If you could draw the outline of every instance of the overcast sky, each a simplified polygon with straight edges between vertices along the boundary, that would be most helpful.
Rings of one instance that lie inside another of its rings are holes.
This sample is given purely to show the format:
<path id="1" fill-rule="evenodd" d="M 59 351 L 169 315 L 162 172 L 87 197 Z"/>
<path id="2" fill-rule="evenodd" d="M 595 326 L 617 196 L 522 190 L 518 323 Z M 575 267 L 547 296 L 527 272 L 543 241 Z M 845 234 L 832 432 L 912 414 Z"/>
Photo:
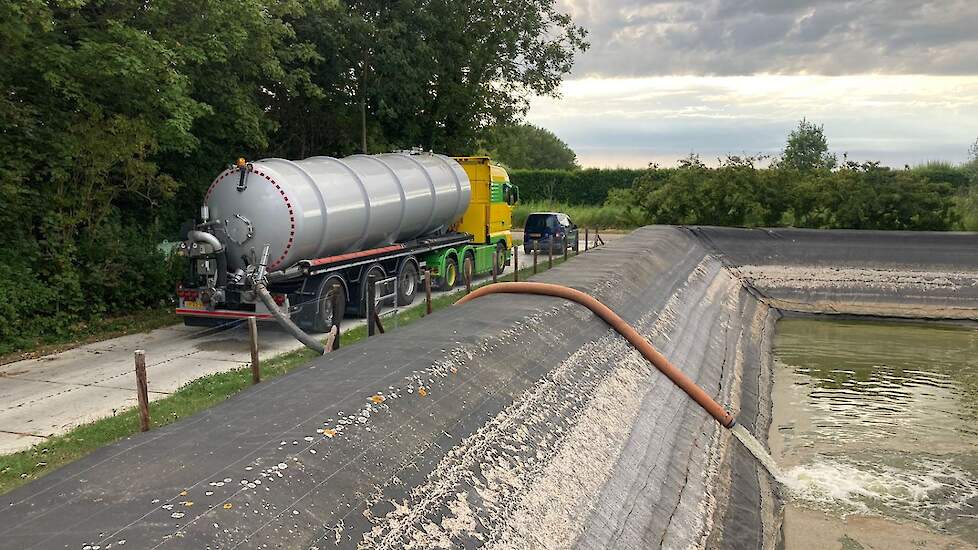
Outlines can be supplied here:
<path id="1" fill-rule="evenodd" d="M 708 0 L 688 2 L 662 2 L 630 0 L 563 0 L 566 11 L 590 32 L 591 49 L 580 55 L 559 99 L 539 98 L 533 101 L 528 120 L 552 130 L 576 151 L 584 166 L 644 166 L 653 161 L 667 166 L 693 151 L 708 159 L 727 154 L 778 154 L 788 133 L 802 116 L 824 125 L 831 149 L 854 160 L 879 160 L 894 167 L 934 160 L 963 161 L 978 135 L 978 0 L 915 2 L 899 0 L 845 1 Z"/>

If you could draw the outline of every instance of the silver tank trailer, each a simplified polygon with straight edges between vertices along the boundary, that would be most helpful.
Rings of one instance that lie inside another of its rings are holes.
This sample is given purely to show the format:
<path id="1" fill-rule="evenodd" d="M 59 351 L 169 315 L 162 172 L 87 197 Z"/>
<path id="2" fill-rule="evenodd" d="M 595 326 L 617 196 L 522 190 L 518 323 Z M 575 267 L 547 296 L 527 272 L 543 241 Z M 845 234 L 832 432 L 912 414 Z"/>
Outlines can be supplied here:
<path id="1" fill-rule="evenodd" d="M 356 155 L 340 159 L 322 156 L 298 161 L 272 158 L 252 162 L 243 182 L 238 167 L 230 168 L 216 178 L 203 198 L 210 217 L 224 227 L 229 272 L 245 267 L 242 255 L 254 264 L 260 257 L 265 244 L 269 244 L 268 271 L 284 270 L 299 261 L 380 247 L 438 232 L 458 220 L 467 208 L 471 197 L 470 182 L 462 167 L 450 157 L 428 153 L 390 153 L 378 155 Z"/>

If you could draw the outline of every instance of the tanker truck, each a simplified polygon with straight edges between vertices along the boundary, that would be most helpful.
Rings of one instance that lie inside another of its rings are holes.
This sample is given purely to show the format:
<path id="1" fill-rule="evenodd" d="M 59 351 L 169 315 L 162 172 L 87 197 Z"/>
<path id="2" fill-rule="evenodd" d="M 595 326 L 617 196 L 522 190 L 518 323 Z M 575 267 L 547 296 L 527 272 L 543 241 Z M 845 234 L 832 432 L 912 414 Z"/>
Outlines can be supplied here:
<path id="1" fill-rule="evenodd" d="M 244 319 L 273 320 L 309 332 L 327 332 L 346 315 L 366 316 L 368 289 L 372 281 L 396 279 L 396 299 L 399 306 L 413 303 L 421 287 L 420 273 L 430 269 L 436 289 L 448 290 L 459 284 L 466 269 L 477 275 L 508 265 L 512 248 L 511 211 L 518 198 L 518 189 L 510 183 L 506 171 L 485 157 L 450 157 L 415 150 L 375 155 L 354 155 L 346 158 L 314 157 L 298 161 L 270 158 L 252 162 L 241 160 L 218 175 L 205 193 L 199 219 L 187 223 L 178 252 L 188 258 L 186 273 L 177 289 L 179 304 L 176 311 L 188 326 L 214 326 Z"/>

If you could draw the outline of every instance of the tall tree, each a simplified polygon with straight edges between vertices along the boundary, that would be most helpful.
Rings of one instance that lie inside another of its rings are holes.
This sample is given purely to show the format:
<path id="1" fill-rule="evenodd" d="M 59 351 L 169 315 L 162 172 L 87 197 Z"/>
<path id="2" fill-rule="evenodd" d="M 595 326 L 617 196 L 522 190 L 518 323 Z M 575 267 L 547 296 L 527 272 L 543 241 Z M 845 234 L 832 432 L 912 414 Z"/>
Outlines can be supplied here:
<path id="1" fill-rule="evenodd" d="M 837 161 L 836 156 L 829 152 L 827 141 L 824 134 L 824 127 L 803 119 L 799 123 L 797 128 L 790 133 L 784 150 L 781 157 L 777 163 L 779 167 L 803 171 L 810 171 L 835 168 Z"/>
<path id="2" fill-rule="evenodd" d="M 554 169 L 573 170 L 579 168 L 574 151 L 554 134 L 548 130 L 529 124 L 519 124 L 506 126 L 495 126 L 488 128 L 480 142 L 480 150 L 505 166 L 516 169 Z"/>
<path id="3" fill-rule="evenodd" d="M 117 245 L 124 234 L 144 244 L 162 210 L 184 181 L 192 181 L 206 172 L 208 179 L 234 149 L 265 147 L 272 123 L 265 114 L 268 97 L 298 81 L 284 66 L 303 52 L 291 42 L 292 31 L 283 18 L 299 13 L 296 4 L 250 0 L 202 0 L 190 10 L 180 0 L 77 0 L 66 2 L 0 0 L 0 72 L 2 129 L 0 138 L 3 178 L 0 199 L 4 211 L 13 204 L 17 223 L 0 223 L 0 242 L 11 243 L 0 250 L 0 265 L 13 266 L 37 283 L 25 310 L 42 319 L 71 319 L 73 315 L 96 315 L 101 308 L 130 307 L 166 289 L 139 290 L 127 296 L 113 289 L 128 279 L 131 285 L 143 276 L 135 262 L 122 260 L 130 251 Z"/>
<path id="4" fill-rule="evenodd" d="M 556 95 L 563 76 L 570 71 L 575 54 L 587 48 L 586 31 L 573 23 L 570 17 L 559 10 L 556 0 L 431 0 L 427 14 L 432 20 L 427 27 L 434 29 L 428 40 L 432 50 L 432 90 L 422 111 L 426 114 L 421 143 L 424 147 L 459 153 L 470 152 L 480 129 L 488 125 L 510 123 L 526 112 L 530 95 Z"/>
<path id="5" fill-rule="evenodd" d="M 526 110 L 530 94 L 555 95 L 562 78 L 570 70 L 575 54 L 587 48 L 586 33 L 557 8 L 555 0 L 457 0 L 345 0 L 332 7 L 312 13 L 295 23 L 299 39 L 314 44 L 320 59 L 311 65 L 311 78 L 323 94 L 298 102 L 290 97 L 277 98 L 272 114 L 283 124 L 278 143 L 288 143 L 287 151 L 305 154 L 345 154 L 361 148 L 365 137 L 370 150 L 422 147 L 448 153 L 471 154 L 482 129 L 489 125 L 514 123 Z"/>

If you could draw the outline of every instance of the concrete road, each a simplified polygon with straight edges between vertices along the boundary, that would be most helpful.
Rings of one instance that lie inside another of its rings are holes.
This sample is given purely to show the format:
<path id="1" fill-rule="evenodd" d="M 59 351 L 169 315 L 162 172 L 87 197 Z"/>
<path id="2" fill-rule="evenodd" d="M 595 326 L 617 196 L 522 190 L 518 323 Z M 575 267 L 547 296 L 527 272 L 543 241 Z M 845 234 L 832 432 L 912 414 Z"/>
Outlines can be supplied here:
<path id="1" fill-rule="evenodd" d="M 165 397 L 187 383 L 200 377 L 248 366 L 251 362 L 247 326 L 224 329 L 208 329 L 178 325 L 90 344 L 52 355 L 0 365 L 0 455 L 17 452 L 82 424 L 113 415 L 136 405 L 133 353 L 139 348 L 146 351 L 150 400 Z M 259 324 L 261 356 L 264 360 L 301 347 L 300 343 L 269 321 Z M 345 319 L 343 326 L 345 330 L 364 324 L 363 319 Z M 419 299 L 407 309 L 423 306 L 423 299 Z M 448 293 L 436 292 L 436 296 Z"/>

